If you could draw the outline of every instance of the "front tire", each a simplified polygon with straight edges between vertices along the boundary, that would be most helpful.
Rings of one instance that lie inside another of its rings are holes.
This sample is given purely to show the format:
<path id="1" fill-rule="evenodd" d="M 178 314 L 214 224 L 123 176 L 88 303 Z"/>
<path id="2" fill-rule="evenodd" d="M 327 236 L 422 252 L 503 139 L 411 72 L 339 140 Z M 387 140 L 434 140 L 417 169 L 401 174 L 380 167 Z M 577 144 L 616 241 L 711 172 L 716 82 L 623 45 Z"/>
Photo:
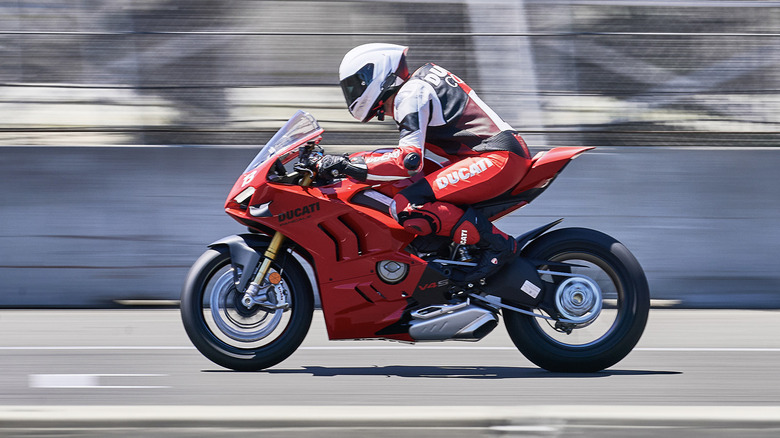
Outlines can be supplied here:
<path id="1" fill-rule="evenodd" d="M 272 311 L 257 305 L 248 308 L 241 303 L 242 294 L 235 287 L 229 251 L 227 247 L 220 246 L 208 250 L 194 263 L 189 272 L 182 292 L 180 309 L 183 323 L 190 340 L 203 355 L 218 365 L 238 371 L 256 371 L 276 365 L 291 355 L 303 341 L 310 327 L 314 305 L 313 294 L 304 270 L 288 252 L 280 253 L 277 260 L 272 264 L 271 271 L 280 274 L 290 307 L 285 310 Z"/>
<path id="2" fill-rule="evenodd" d="M 543 319 L 510 311 L 505 311 L 505 323 L 511 339 L 523 355 L 535 364 L 549 371 L 574 373 L 595 372 L 610 367 L 624 358 L 633 348 L 640 339 L 647 321 L 649 309 L 649 290 L 645 275 L 639 263 L 626 247 L 612 237 L 594 230 L 578 228 L 571 228 L 553 231 L 532 242 L 523 252 L 523 256 L 532 259 L 571 263 L 579 266 L 571 270 L 593 279 L 604 293 L 604 308 L 592 324 L 575 328 L 568 333 Z"/>

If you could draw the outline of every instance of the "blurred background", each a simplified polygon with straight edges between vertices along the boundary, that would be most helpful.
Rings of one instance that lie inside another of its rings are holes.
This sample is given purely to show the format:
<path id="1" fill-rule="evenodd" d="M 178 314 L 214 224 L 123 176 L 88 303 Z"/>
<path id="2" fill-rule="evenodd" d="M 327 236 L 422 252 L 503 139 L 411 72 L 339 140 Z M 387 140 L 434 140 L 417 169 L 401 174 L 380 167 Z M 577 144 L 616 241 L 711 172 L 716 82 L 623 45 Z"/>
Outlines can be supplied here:
<path id="1" fill-rule="evenodd" d="M 0 1 L 0 307 L 114 307 L 138 302 L 176 300 L 187 269 L 209 242 L 244 230 L 221 210 L 228 190 L 257 149 L 299 108 L 311 112 L 326 130 L 323 144 L 331 153 L 393 145 L 398 135 L 393 122 L 359 124 L 347 114 L 336 72 L 344 52 L 367 41 L 410 45 L 409 62 L 413 68 L 431 60 L 455 72 L 525 137 L 534 152 L 557 146 L 598 146 L 571 164 L 541 198 L 497 224 L 512 235 L 563 216 L 565 225 L 593 227 L 614 235 L 631 249 L 646 269 L 653 297 L 663 304 L 681 307 L 780 308 L 780 195 L 780 68 L 780 1 L 683 0 L 349 1 L 156 0 Z"/>

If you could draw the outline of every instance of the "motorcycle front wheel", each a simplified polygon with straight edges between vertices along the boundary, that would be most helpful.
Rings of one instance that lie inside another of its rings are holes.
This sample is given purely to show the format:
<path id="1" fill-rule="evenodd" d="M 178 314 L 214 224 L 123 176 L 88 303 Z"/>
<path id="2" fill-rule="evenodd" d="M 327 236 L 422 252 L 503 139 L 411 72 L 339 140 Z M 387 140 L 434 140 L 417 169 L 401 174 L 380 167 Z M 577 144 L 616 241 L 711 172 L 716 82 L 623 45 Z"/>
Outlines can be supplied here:
<path id="1" fill-rule="evenodd" d="M 225 246 L 207 250 L 194 264 L 189 271 L 182 293 L 180 309 L 183 323 L 190 340 L 203 355 L 218 365 L 238 371 L 256 371 L 276 365 L 291 355 L 303 341 L 310 327 L 314 305 L 313 294 L 304 270 L 294 257 L 284 251 L 272 265 L 268 275 L 278 274 L 281 278 L 279 284 L 289 306 L 283 309 L 274 309 L 255 304 L 248 308 L 242 301 L 244 294 L 236 289 L 229 251 Z"/>
<path id="2" fill-rule="evenodd" d="M 555 230 L 530 243 L 522 255 L 531 259 L 571 264 L 570 274 L 584 278 L 600 296 L 601 306 L 595 319 L 585 324 L 562 324 L 541 318 L 505 310 L 505 324 L 513 342 L 523 355 L 536 365 L 553 372 L 583 373 L 600 371 L 617 363 L 629 353 L 640 339 L 647 321 L 649 310 L 649 290 L 645 275 L 639 263 L 624 245 L 608 235 L 594 230 L 578 228 Z M 562 315 L 552 315 L 536 310 L 539 315 L 558 318 Z M 551 276 L 542 275 L 543 279 L 552 280 Z M 546 293 L 556 293 L 554 288 Z M 546 265 L 539 270 L 549 269 Z"/>

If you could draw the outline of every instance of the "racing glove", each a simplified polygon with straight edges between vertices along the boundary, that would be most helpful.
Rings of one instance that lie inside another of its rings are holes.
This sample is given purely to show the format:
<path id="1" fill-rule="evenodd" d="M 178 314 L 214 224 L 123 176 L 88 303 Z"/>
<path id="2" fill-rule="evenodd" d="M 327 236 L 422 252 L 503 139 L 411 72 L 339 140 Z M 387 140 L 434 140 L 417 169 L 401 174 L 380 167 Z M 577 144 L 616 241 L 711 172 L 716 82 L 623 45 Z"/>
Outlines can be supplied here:
<path id="1" fill-rule="evenodd" d="M 328 155 L 323 155 L 321 159 L 316 164 L 316 168 L 318 175 L 328 179 L 337 178 L 342 175 L 346 175 L 360 181 L 365 181 L 367 177 L 367 168 L 362 158 L 358 158 L 354 163 L 344 156 Z"/>

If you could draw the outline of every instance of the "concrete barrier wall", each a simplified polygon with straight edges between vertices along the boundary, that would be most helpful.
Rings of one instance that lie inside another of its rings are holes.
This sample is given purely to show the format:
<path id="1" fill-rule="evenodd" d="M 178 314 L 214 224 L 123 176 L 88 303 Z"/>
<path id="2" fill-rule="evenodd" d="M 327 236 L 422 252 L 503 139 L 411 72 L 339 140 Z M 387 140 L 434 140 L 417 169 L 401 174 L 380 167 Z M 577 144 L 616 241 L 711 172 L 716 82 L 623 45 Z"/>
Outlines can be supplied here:
<path id="1" fill-rule="evenodd" d="M 256 150 L 247 148 L 145 147 L 4 147 L 0 149 L 0 306 L 112 306 L 116 300 L 139 299 L 177 300 L 186 271 L 209 242 L 245 230 L 222 211 L 225 195 Z M 647 271 L 653 298 L 675 300 L 686 306 L 780 307 L 780 272 L 776 261 L 780 258 L 780 196 L 775 192 L 780 185 L 780 149 L 759 149 L 599 148 L 576 159 L 540 198 L 497 224 L 513 235 L 560 217 L 567 218 L 562 226 L 588 226 L 614 235 L 633 251 Z M 332 146 L 331 151 L 340 152 L 346 149 Z"/>
<path id="2" fill-rule="evenodd" d="M 344 52 L 359 44 L 379 41 L 408 45 L 410 67 L 434 61 L 461 76 L 536 148 L 560 145 L 590 145 L 602 147 L 576 161 L 541 199 L 500 223 L 511 234 L 563 215 L 569 225 L 599 228 L 625 241 L 647 269 L 654 296 L 700 306 L 778 306 L 778 275 L 775 271 L 778 207 L 777 147 L 780 143 L 780 33 L 780 1 L 521 0 L 381 1 L 116 0 L 111 2 L 38 0 L 0 3 L 0 146 L 0 187 L 0 306 L 103 306 L 120 299 L 176 299 L 185 271 L 208 242 L 242 229 L 222 212 L 223 197 L 254 150 L 220 145 L 261 144 L 298 108 L 313 112 L 332 136 L 331 144 L 390 146 L 398 136 L 392 123 L 357 124 L 346 111 L 335 71 Z M 157 145 L 207 145 L 203 147 L 163 147 Z"/>

